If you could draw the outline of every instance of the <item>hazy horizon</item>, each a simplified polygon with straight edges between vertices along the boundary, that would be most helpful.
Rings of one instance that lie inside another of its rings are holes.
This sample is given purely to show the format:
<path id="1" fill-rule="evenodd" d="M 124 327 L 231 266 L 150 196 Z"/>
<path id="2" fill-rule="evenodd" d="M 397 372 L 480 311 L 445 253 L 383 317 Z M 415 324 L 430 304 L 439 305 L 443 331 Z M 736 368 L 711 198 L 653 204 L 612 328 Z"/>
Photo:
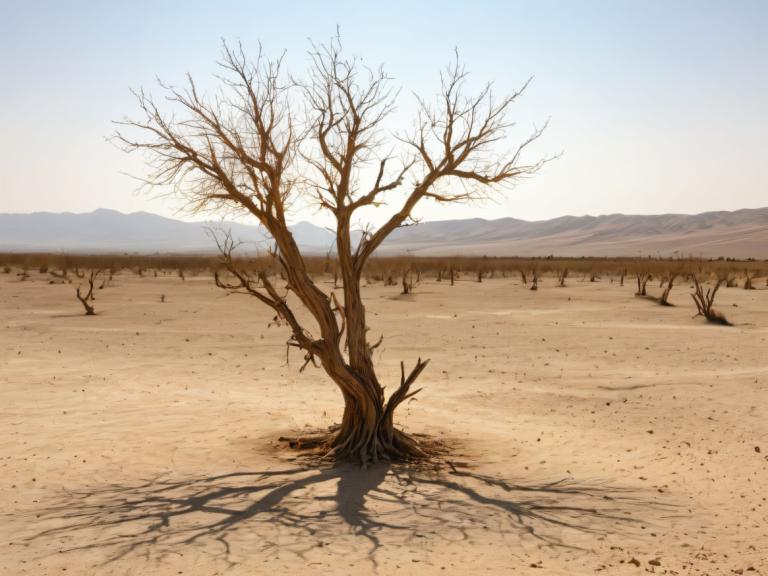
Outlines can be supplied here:
<path id="1" fill-rule="evenodd" d="M 550 117 L 552 123 L 533 153 L 539 156 L 561 152 L 564 156 L 493 202 L 466 206 L 421 206 L 416 215 L 429 221 L 470 217 L 542 220 L 568 215 L 695 213 L 763 207 L 768 189 L 768 77 L 763 56 L 768 52 L 768 6 L 760 2 L 636 3 L 486 2 L 471 6 L 396 3 L 376 8 L 343 2 L 330 7 L 304 3 L 281 7 L 272 4 L 175 2 L 108 5 L 92 2 L 5 2 L 0 20 L 0 72 L 5 80 L 0 114 L 5 130 L 0 145 L 0 212 L 88 212 L 98 208 L 150 212 L 190 221 L 209 217 L 178 213 L 178 203 L 136 191 L 136 183 L 120 172 L 141 176 L 145 170 L 141 157 L 125 155 L 106 140 L 113 130 L 112 121 L 137 113 L 129 88 L 145 87 L 156 93 L 155 77 L 178 83 L 188 71 L 208 90 L 222 40 L 241 41 L 251 55 L 260 41 L 268 55 L 285 51 L 289 71 L 301 75 L 307 67 L 308 36 L 322 42 L 340 28 L 345 49 L 371 65 L 382 63 L 402 90 L 397 119 L 406 123 L 413 105 L 412 91 L 428 96 L 438 89 L 438 72 L 457 48 L 475 83 L 492 80 L 500 94 L 520 86 L 530 75 L 536 77 L 511 114 L 518 124 L 513 143 Z M 328 224 L 307 209 L 293 219 Z"/>
<path id="2" fill-rule="evenodd" d="M 597 218 L 609 216 L 625 216 L 632 217 L 677 215 L 692 216 L 715 212 L 737 212 L 747 210 L 759 210 L 768 209 L 768 201 L 765 205 L 731 210 L 708 210 L 701 212 L 661 212 L 638 213 L 616 212 L 576 214 L 562 214 L 546 218 L 535 219 L 521 218 L 511 215 L 495 216 L 491 214 L 485 215 L 461 217 L 438 217 L 427 219 L 422 222 L 440 222 L 444 221 L 478 219 L 495 220 L 510 218 L 531 222 L 539 222 L 553 220 L 566 217 L 588 217 Z M 193 214 L 183 211 L 164 213 L 156 210 L 152 210 L 150 205 L 149 209 L 123 210 L 114 208 L 100 207 L 89 210 L 62 210 L 58 211 L 48 210 L 18 211 L 0 212 L 0 214 L 17 215 L 29 215 L 42 213 L 55 214 L 69 214 L 80 215 L 89 214 L 101 210 L 117 212 L 124 215 L 141 214 L 147 214 L 190 223 L 205 222 L 222 219 L 221 217 L 213 212 Z M 238 215 L 232 215 L 232 218 L 223 217 L 224 220 L 231 220 L 247 225 L 260 225 L 255 219 L 250 221 Z M 312 223 L 312 218 L 310 214 L 304 218 L 295 219 L 293 223 L 307 222 Z"/>

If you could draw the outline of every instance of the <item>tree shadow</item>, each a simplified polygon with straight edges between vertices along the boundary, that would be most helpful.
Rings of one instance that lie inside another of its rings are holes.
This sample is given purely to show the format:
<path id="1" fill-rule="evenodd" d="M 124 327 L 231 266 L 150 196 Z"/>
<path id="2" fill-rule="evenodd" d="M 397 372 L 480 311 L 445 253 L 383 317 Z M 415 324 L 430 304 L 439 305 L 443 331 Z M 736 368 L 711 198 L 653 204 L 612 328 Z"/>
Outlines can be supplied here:
<path id="1" fill-rule="evenodd" d="M 534 539 L 539 546 L 575 548 L 568 538 L 577 534 L 631 534 L 652 511 L 666 509 L 670 506 L 609 484 L 583 484 L 567 479 L 551 482 L 519 483 L 450 466 L 431 469 L 409 465 L 382 465 L 363 470 L 352 466 L 312 468 L 298 466 L 260 471 L 238 471 L 224 474 L 173 479 L 163 476 L 132 485 L 113 485 L 67 493 L 56 503 L 36 512 L 39 526 L 26 541 L 57 540 L 57 553 L 99 550 L 105 565 L 136 554 L 159 560 L 193 546 L 232 567 L 254 552 L 255 541 L 261 554 L 290 552 L 306 560 L 317 548 L 330 547 L 337 553 L 356 554 L 376 567 L 378 553 L 383 546 L 411 545 L 423 538 L 443 539 L 453 542 L 469 541 L 479 532 Z"/>

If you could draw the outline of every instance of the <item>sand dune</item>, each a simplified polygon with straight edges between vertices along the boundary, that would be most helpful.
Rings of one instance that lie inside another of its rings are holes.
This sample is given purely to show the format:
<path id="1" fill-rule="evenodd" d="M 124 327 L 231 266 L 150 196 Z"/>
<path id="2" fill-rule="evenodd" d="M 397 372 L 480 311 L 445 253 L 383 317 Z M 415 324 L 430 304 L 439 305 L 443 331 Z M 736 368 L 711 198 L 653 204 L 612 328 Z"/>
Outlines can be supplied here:
<path id="1" fill-rule="evenodd" d="M 568 256 L 674 256 L 758 258 L 768 258 L 768 209 L 731 211 L 690 215 L 629 216 L 620 214 L 596 217 L 564 217 L 546 221 L 532 222 L 512 219 L 429 222 L 395 233 L 383 249 L 384 253 L 407 252 L 417 255 L 442 255 L 465 254 L 471 255 Z"/>

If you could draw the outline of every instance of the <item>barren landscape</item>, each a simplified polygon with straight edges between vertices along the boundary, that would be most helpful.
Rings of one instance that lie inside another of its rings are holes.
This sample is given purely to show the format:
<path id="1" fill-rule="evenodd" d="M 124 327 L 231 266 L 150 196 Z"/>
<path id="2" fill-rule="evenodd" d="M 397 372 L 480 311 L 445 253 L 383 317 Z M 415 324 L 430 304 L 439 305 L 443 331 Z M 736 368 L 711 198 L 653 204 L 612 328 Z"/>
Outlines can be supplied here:
<path id="1" fill-rule="evenodd" d="M 575 276 L 562 288 L 548 275 L 533 292 L 515 276 L 476 281 L 464 274 L 453 286 L 424 276 L 408 296 L 380 281 L 363 286 L 372 338 L 386 337 L 375 353 L 382 385 L 395 389 L 402 360 L 431 359 L 419 382 L 424 390 L 399 410 L 395 419 L 409 434 L 428 434 L 451 448 L 442 463 L 312 466 L 278 439 L 334 425 L 341 419 L 341 396 L 323 372 L 310 366 L 301 373 L 302 354 L 290 349 L 286 363 L 286 328 L 269 325 L 274 314 L 250 298 L 218 290 L 208 274 L 183 279 L 173 272 L 139 276 L 125 269 L 96 294 L 97 316 L 86 316 L 74 296 L 74 284 L 49 284 L 50 276 L 32 270 L 22 282 L 16 269 L 0 276 L 0 416 L 2 476 L 0 483 L 0 574 L 456 574 L 479 573 L 550 574 L 766 574 L 768 451 L 768 295 L 764 278 L 755 279 L 756 290 L 721 287 L 717 304 L 735 326 L 719 326 L 694 316 L 690 281 L 679 280 L 667 307 L 633 295 L 636 286 L 605 275 L 595 282 Z M 332 277 L 319 282 L 330 293 Z"/>
<path id="2" fill-rule="evenodd" d="M 299 2 L 56 2 L 37 0 L 0 6 L 3 133 L 0 143 L 0 576 L 477 576 L 481 574 L 527 576 L 768 576 L 768 130 L 768 3 L 752 2 Z"/>

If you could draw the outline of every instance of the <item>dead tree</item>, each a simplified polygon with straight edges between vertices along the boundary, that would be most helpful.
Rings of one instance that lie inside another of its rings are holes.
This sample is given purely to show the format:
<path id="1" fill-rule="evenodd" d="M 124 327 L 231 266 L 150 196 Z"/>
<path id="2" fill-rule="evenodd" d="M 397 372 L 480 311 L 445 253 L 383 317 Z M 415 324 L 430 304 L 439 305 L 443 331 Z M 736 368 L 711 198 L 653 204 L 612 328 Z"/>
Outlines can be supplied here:
<path id="1" fill-rule="evenodd" d="M 750 271 L 749 270 L 745 270 L 745 278 L 744 287 L 742 287 L 746 290 L 751 290 L 755 289 L 753 282 L 754 273 L 750 273 Z"/>
<path id="2" fill-rule="evenodd" d="M 697 307 L 698 311 L 694 317 L 701 315 L 705 317 L 709 322 L 730 326 L 731 324 L 724 315 L 713 307 L 714 300 L 717 292 L 720 286 L 727 281 L 722 278 L 718 278 L 714 287 L 707 289 L 706 294 L 704 293 L 697 274 L 693 274 L 694 291 L 691 295 Z"/>
<path id="3" fill-rule="evenodd" d="M 486 191 L 537 172 L 548 159 L 525 163 L 521 157 L 542 133 L 542 126 L 516 146 L 498 145 L 506 139 L 511 107 L 526 87 L 505 97 L 496 97 L 488 84 L 475 95 L 465 95 L 467 74 L 457 60 L 441 72 L 441 90 L 435 100 L 417 99 L 418 111 L 413 130 L 390 138 L 383 130 L 394 108 L 396 95 L 385 72 L 364 67 L 359 59 L 343 57 L 338 39 L 326 45 L 312 45 L 310 71 L 303 80 L 284 74 L 282 59 L 271 60 L 259 53 L 254 63 L 247 60 L 242 48 L 223 47 L 220 91 L 210 98 L 189 77 L 185 88 L 160 84 L 165 93 L 162 103 L 175 109 L 164 112 L 146 92 L 136 92 L 143 118 L 124 121 L 115 137 L 129 150 L 149 154 L 153 170 L 146 180 L 149 185 L 171 186 L 196 209 L 240 210 L 255 216 L 274 241 L 274 257 L 287 281 L 283 292 L 264 271 L 258 274 L 258 282 L 237 264 L 230 239 L 218 241 L 227 278 L 216 276 L 220 288 L 245 293 L 272 309 L 281 323 L 290 329 L 289 345 L 303 351 L 305 362 L 319 365 L 339 389 L 344 402 L 340 427 L 325 440 L 328 456 L 365 463 L 424 457 L 425 446 L 393 425 L 396 408 L 420 391 L 412 387 L 429 362 L 418 358 L 410 371 L 401 362 L 401 377 L 388 399 L 375 371 L 373 351 L 380 342 L 369 342 L 366 312 L 361 295 L 361 278 L 366 262 L 392 232 L 412 222 L 412 211 L 421 202 L 449 203 L 475 200 L 487 195 Z M 314 281 L 289 226 L 289 212 L 299 198 L 310 199 L 335 222 L 336 252 L 343 294 L 341 303 Z M 355 245 L 352 225 L 359 209 L 382 206 L 389 192 L 399 192 L 402 199 L 377 230 L 366 230 Z M 293 309 L 300 304 L 310 315 L 317 332 L 313 334 Z M 402 146 L 401 154 L 388 155 L 394 143 Z M 365 168 L 376 165 L 373 175 Z"/>
<path id="4" fill-rule="evenodd" d="M 55 270 L 51 269 L 49 273 L 53 278 L 50 283 L 54 283 L 56 279 L 57 280 L 61 280 L 63 284 L 63 282 L 71 283 L 71 279 L 68 277 L 66 268 L 59 272 Z"/>
<path id="5" fill-rule="evenodd" d="M 538 276 L 536 267 L 535 266 L 532 270 L 532 282 L 529 290 L 536 291 L 538 290 Z"/>
<path id="6" fill-rule="evenodd" d="M 667 279 L 666 287 L 663 291 L 661 296 L 659 299 L 659 304 L 666 306 L 672 306 L 669 302 L 669 295 L 674 283 L 674 281 L 678 275 L 677 273 L 671 273 Z"/>
<path id="7" fill-rule="evenodd" d="M 454 286 L 455 278 L 455 272 L 453 266 L 451 266 L 449 270 L 450 285 L 453 286 Z"/>
<path id="8" fill-rule="evenodd" d="M 624 279 L 626 275 L 626 269 L 622 269 L 620 273 L 620 286 L 624 287 Z"/>
<path id="9" fill-rule="evenodd" d="M 519 271 L 523 285 L 527 285 L 527 277 L 525 271 L 522 269 L 519 270 Z"/>
<path id="10" fill-rule="evenodd" d="M 558 277 L 558 286 L 561 287 L 565 287 L 565 281 L 568 275 L 568 268 L 564 268 L 559 272 Z"/>
<path id="11" fill-rule="evenodd" d="M 647 272 L 637 272 L 636 275 L 637 285 L 637 289 L 636 296 L 646 296 L 647 292 L 646 288 L 648 281 L 652 279 L 652 275 Z"/>
<path id="12" fill-rule="evenodd" d="M 406 295 L 411 294 L 413 289 L 413 285 L 410 279 L 410 270 L 405 270 L 402 275 L 401 283 L 402 285 L 402 290 L 401 294 Z"/>
<path id="13" fill-rule="evenodd" d="M 76 289 L 76 296 L 83 306 L 85 310 L 85 315 L 95 315 L 95 309 L 92 303 L 95 299 L 94 293 L 94 283 L 96 278 L 101 272 L 97 270 L 91 270 L 87 280 L 88 284 L 88 292 L 83 296 L 80 285 Z"/>

